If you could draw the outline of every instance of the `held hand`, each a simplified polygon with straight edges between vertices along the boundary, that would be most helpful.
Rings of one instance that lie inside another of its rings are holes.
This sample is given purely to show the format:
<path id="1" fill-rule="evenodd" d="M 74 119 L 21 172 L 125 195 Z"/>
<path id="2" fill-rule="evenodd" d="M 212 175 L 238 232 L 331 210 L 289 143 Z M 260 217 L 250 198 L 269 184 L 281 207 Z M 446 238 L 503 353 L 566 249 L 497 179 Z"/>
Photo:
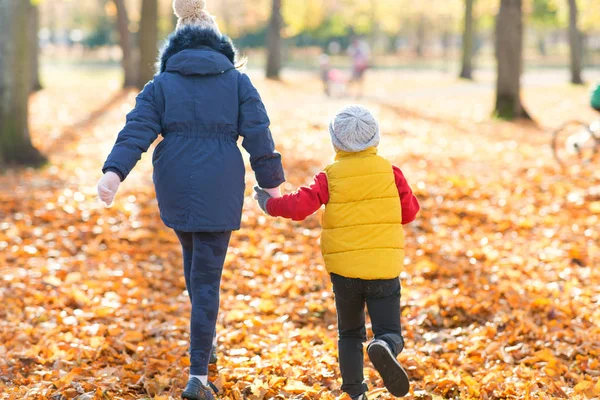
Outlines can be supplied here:
<path id="1" fill-rule="evenodd" d="M 267 201 L 273 197 L 265 190 L 257 186 L 254 187 L 255 192 L 254 199 L 257 200 L 258 204 L 265 214 L 269 215 L 267 209 Z"/>
<path id="2" fill-rule="evenodd" d="M 99 198 L 108 206 L 112 205 L 116 194 L 119 188 L 121 182 L 120 177 L 115 173 L 111 171 L 105 173 L 98 183 L 97 187 L 98 193 Z"/>
<path id="3" fill-rule="evenodd" d="M 270 197 L 274 198 L 278 198 L 282 197 L 281 192 L 281 187 L 276 187 L 278 188 L 266 189 L 261 189 L 264 190 Z"/>

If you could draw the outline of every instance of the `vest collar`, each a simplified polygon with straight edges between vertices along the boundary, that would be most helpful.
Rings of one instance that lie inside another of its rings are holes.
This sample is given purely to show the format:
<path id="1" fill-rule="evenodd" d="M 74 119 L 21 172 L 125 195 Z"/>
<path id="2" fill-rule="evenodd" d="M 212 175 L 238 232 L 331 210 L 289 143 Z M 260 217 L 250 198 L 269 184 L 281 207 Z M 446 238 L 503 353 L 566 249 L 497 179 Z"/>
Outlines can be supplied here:
<path id="1" fill-rule="evenodd" d="M 359 152 L 347 152 L 339 150 L 337 151 L 336 152 L 335 160 L 339 160 L 345 158 L 352 158 L 350 157 L 356 158 L 373 155 L 377 155 L 378 151 L 377 147 L 371 147 Z"/>

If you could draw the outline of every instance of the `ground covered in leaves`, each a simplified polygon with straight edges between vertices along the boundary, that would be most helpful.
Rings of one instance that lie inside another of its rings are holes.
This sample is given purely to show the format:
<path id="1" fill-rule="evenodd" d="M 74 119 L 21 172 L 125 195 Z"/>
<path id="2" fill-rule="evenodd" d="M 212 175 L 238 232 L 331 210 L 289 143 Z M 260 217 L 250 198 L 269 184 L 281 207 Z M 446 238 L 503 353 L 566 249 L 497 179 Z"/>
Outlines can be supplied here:
<path id="1" fill-rule="evenodd" d="M 490 121 L 493 96 L 489 78 L 470 85 L 436 72 L 383 72 L 370 75 L 368 93 L 362 101 L 377 113 L 384 135 L 380 152 L 403 169 L 424 209 L 407 230 L 407 266 L 401 277 L 405 350 L 399 357 L 412 379 L 411 399 L 465 398 L 502 399 L 599 398 L 600 392 L 600 167 L 561 171 L 552 160 L 546 129 L 572 117 L 590 119 L 596 116 L 586 107 L 587 90 L 560 84 L 567 77 L 540 74 L 526 78 L 525 103 L 539 124 Z M 95 77 L 73 72 L 68 79 L 53 79 L 46 89 L 32 97 L 32 130 L 35 144 L 51 157 L 51 165 L 40 171 L 9 171 L 0 180 L 0 399 L 178 399 L 187 377 L 188 305 L 177 239 L 159 220 L 151 178 L 150 156 L 146 156 L 123 186 L 114 207 L 106 210 L 96 199 L 95 188 L 102 162 L 134 101 L 135 93 L 120 91 L 114 75 Z M 341 397 L 336 348 L 336 320 L 330 284 L 319 251 L 319 216 L 300 223 L 265 218 L 250 198 L 253 176 L 249 170 L 247 200 L 242 230 L 235 234 L 225 268 L 218 330 L 219 380 L 225 399 L 291 398 L 330 399 Z M 314 76 L 289 72 L 282 83 L 269 83 L 253 74 L 271 114 L 274 134 L 289 177 L 286 191 L 308 182 L 332 157 L 326 122 L 348 99 L 324 99 Z M 369 362 L 364 366 L 373 398 L 390 398 Z"/>

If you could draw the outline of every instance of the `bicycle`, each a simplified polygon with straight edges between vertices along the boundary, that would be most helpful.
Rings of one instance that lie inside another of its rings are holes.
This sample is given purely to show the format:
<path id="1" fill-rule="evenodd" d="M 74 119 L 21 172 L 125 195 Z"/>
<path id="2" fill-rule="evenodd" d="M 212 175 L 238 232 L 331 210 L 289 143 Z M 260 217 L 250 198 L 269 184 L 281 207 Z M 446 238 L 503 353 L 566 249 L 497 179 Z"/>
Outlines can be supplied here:
<path id="1" fill-rule="evenodd" d="M 553 154 L 558 163 L 563 167 L 569 167 L 577 163 L 585 165 L 589 164 L 594 161 L 600 152 L 600 119 L 589 124 L 576 120 L 567 122 L 553 132 L 552 143 Z M 595 86 L 590 95 L 590 106 L 595 110 L 600 112 L 600 83 Z"/>
<path id="2" fill-rule="evenodd" d="M 591 123 L 587 123 L 577 120 L 568 121 L 553 132 L 552 143 L 553 154 L 557 162 L 564 167 L 569 167 L 576 164 L 587 165 L 593 162 L 600 153 L 600 119 Z"/>

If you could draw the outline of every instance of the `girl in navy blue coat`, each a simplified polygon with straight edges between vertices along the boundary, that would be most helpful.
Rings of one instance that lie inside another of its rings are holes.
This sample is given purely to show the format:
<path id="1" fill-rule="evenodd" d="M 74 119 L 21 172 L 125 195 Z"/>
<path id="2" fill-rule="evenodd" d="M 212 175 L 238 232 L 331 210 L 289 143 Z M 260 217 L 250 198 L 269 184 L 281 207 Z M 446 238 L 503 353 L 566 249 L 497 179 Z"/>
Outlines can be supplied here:
<path id="1" fill-rule="evenodd" d="M 175 0 L 174 8 L 179 20 L 177 29 L 168 40 L 160 57 L 158 74 L 143 89 L 103 168 L 104 176 L 98 184 L 99 197 L 107 204 L 111 204 L 121 182 L 125 180 L 140 158 L 160 134 L 164 137 L 155 150 L 153 156 L 153 176 L 161 218 L 168 227 L 174 229 L 182 245 L 186 286 L 192 303 L 190 357 L 190 379 L 182 397 L 189 399 L 213 399 L 207 385 L 208 364 L 219 306 L 219 292 L 221 275 L 231 232 L 240 228 L 245 186 L 245 166 L 236 140 L 242 136 L 242 146 L 250 153 L 250 161 L 259 185 L 277 196 L 284 177 L 280 154 L 276 152 L 269 128 L 270 122 L 261 98 L 247 76 L 236 69 L 236 52 L 229 38 L 220 34 L 214 19 L 206 10 L 204 0 Z"/>

